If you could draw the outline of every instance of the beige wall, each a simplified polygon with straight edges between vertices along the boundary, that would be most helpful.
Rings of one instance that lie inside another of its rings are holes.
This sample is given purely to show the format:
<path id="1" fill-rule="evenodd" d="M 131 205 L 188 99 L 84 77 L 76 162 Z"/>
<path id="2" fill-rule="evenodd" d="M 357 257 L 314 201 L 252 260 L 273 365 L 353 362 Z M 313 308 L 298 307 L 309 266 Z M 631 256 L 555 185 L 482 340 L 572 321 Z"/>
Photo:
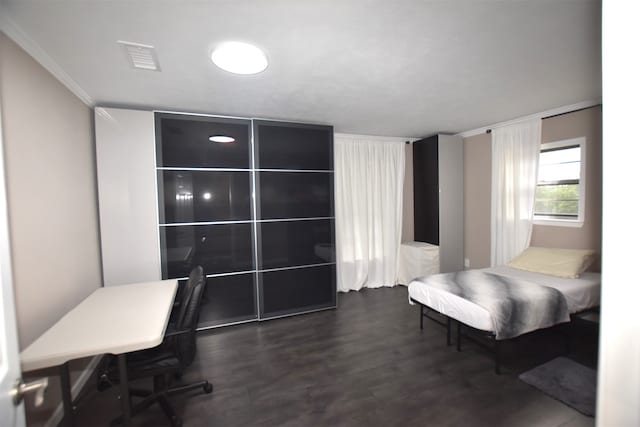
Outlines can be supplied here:
<path id="1" fill-rule="evenodd" d="M 101 284 L 101 279 L 92 119 L 92 111 L 6 36 L 0 32 L 0 94 L 6 167 L 10 232 L 18 330 L 20 348 L 24 348 Z"/>
<path id="2" fill-rule="evenodd" d="M 600 253 L 601 243 L 602 194 L 602 148 L 601 125 L 602 113 L 600 106 L 587 109 L 542 120 L 542 143 L 585 136 L 586 140 L 585 217 L 584 225 L 579 228 L 535 225 L 533 231 L 531 245 L 540 246 L 570 248 L 586 248 L 595 249 Z M 489 267 L 490 257 L 491 139 L 490 133 L 465 138 L 465 257 L 469 259 L 471 268 Z"/>
<path id="3" fill-rule="evenodd" d="M 490 266 L 490 223 L 491 201 L 491 134 L 481 134 L 464 139 L 464 239 L 465 257 L 469 262 L 468 268 L 481 268 Z"/>
<path id="4" fill-rule="evenodd" d="M 602 112 L 601 107 L 596 107 L 576 112 L 543 120 L 542 125 L 542 143 L 550 142 L 580 137 L 585 137 L 586 141 L 584 153 L 586 162 L 585 191 L 585 212 L 584 223 L 581 228 L 561 227 L 534 225 L 532 234 L 531 245 L 564 248 L 595 249 L 600 253 L 601 241 L 602 199 Z"/>
<path id="5" fill-rule="evenodd" d="M 12 262 L 19 344 L 23 349 L 94 290 L 102 285 L 97 208 L 97 198 L 92 121 L 92 111 L 13 42 L 0 32 L 0 102 L 2 106 L 2 121 Z M 60 399 L 57 371 L 53 368 L 24 374 L 26 381 L 49 375 L 50 382 L 43 406 L 34 409 L 32 395 L 26 398 L 27 425 L 36 427 L 48 423 Z M 90 360 L 84 359 L 71 363 L 71 381 L 75 382 Z"/>
<path id="6" fill-rule="evenodd" d="M 405 175 L 403 197 L 403 213 L 402 236 L 402 242 L 413 241 L 414 239 L 414 212 L 413 189 L 413 153 L 412 144 L 405 144 Z"/>

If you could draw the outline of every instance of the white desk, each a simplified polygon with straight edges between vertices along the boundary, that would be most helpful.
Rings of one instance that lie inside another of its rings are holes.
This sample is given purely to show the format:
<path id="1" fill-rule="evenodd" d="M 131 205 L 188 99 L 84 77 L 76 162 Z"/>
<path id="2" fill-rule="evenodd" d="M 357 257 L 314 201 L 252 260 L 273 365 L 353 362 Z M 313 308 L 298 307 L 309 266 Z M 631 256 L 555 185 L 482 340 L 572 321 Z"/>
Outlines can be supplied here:
<path id="1" fill-rule="evenodd" d="M 177 280 L 157 281 L 99 288 L 69 312 L 20 354 L 22 370 L 27 371 L 61 365 L 61 380 L 65 410 L 65 422 L 73 424 L 68 367 L 68 361 L 85 357 L 108 353 L 118 355 L 121 383 L 121 397 L 123 409 L 123 418 L 125 425 L 129 422 L 130 414 L 125 353 L 155 347 L 162 342 L 177 289 Z"/>

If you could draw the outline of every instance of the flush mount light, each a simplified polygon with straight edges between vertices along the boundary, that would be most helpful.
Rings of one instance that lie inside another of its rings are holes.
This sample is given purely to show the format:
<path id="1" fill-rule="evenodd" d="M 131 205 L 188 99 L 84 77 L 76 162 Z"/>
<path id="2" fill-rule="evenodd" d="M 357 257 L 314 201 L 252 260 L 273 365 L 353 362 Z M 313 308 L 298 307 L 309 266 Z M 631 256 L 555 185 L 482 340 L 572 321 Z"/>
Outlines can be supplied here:
<path id="1" fill-rule="evenodd" d="M 209 141 L 218 143 L 222 143 L 226 144 L 227 143 L 232 143 L 236 141 L 233 137 L 222 135 L 215 135 L 209 137 Z"/>
<path id="2" fill-rule="evenodd" d="M 241 42 L 227 42 L 217 46 L 211 54 L 211 59 L 214 64 L 220 68 L 226 71 L 237 74 L 255 74 L 261 72 L 267 68 L 268 62 L 264 53 L 257 47 L 247 43 Z"/>

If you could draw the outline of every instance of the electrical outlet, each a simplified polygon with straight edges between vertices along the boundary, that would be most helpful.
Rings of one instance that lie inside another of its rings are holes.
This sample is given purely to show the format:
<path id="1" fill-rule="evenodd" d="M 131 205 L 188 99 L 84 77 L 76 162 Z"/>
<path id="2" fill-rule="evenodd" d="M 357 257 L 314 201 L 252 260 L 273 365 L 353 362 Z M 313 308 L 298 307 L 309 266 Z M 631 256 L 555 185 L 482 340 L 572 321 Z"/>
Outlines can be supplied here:
<path id="1" fill-rule="evenodd" d="M 464 261 L 464 266 L 465 268 L 469 268 L 470 266 L 470 260 L 467 258 L 465 258 Z"/>

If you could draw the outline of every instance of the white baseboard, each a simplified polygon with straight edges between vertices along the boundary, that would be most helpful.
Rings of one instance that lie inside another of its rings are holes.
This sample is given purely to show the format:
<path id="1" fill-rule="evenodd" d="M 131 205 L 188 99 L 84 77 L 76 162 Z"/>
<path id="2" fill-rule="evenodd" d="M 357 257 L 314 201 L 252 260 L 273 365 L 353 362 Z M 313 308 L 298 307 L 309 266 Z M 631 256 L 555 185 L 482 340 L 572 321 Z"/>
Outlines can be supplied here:
<path id="1" fill-rule="evenodd" d="M 91 377 L 96 369 L 103 356 L 99 355 L 92 358 L 90 362 L 77 379 L 72 386 L 71 394 L 73 400 L 77 399 L 80 392 Z M 63 409 L 62 401 L 56 408 L 52 415 L 44 425 L 44 427 L 55 427 L 59 425 L 63 418 L 64 409 Z"/>

